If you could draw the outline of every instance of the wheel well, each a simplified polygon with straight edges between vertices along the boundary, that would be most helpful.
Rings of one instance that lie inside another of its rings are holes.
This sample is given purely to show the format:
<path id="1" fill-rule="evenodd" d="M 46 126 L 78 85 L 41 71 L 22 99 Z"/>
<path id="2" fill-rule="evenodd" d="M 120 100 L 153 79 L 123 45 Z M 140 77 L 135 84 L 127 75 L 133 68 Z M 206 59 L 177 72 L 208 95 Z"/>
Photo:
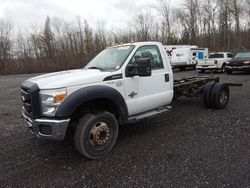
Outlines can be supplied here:
<path id="1" fill-rule="evenodd" d="M 93 114 L 101 111 L 105 111 L 109 112 L 114 115 L 118 122 L 119 122 L 120 118 L 119 108 L 112 100 L 105 98 L 101 98 L 97 99 L 94 99 L 82 104 L 81 106 L 77 108 L 70 118 L 71 118 L 71 122 L 75 122 L 79 120 L 84 114 L 89 113 L 93 113 Z"/>

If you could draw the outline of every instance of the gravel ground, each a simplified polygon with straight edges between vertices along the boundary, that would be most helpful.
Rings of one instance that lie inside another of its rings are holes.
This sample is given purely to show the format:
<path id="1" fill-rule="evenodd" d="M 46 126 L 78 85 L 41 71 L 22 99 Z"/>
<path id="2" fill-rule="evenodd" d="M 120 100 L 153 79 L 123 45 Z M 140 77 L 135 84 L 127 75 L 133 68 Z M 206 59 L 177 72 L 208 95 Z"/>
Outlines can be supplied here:
<path id="1" fill-rule="evenodd" d="M 0 76 L 1 99 L 0 116 L 0 187 L 159 187 L 250 187 L 250 75 L 245 74 L 229 75 L 218 74 L 223 82 L 243 82 L 244 86 L 240 88 L 232 88 L 230 102 L 225 110 L 216 110 L 206 109 L 199 99 L 191 99 L 181 98 L 173 103 L 173 108 L 171 112 L 164 114 L 153 119 L 136 124 L 124 126 L 120 129 L 118 141 L 115 147 L 107 157 L 94 161 L 82 157 L 69 142 L 57 142 L 35 139 L 21 124 L 21 106 L 19 86 L 22 81 L 35 75 Z M 194 71 L 175 72 L 176 78 L 198 74 Z"/>

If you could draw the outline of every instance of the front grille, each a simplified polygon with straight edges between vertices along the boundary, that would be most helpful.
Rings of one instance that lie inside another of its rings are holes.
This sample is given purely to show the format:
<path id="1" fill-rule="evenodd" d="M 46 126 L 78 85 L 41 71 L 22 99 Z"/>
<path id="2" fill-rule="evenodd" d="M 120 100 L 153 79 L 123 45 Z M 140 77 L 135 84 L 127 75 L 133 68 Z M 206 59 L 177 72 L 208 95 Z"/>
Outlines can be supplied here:
<path id="1" fill-rule="evenodd" d="M 26 113 L 32 117 L 38 117 L 41 115 L 41 111 L 39 95 L 39 90 L 38 85 L 28 81 L 26 81 L 21 84 L 21 94 L 24 110 L 25 108 Z"/>
<path id="2" fill-rule="evenodd" d="M 51 135 L 52 133 L 52 129 L 51 125 L 41 124 L 39 127 L 39 132 L 42 134 L 47 135 Z"/>
<path id="3" fill-rule="evenodd" d="M 244 62 L 230 62 L 229 65 L 232 66 L 238 67 L 239 66 L 243 66 L 244 64 Z"/>

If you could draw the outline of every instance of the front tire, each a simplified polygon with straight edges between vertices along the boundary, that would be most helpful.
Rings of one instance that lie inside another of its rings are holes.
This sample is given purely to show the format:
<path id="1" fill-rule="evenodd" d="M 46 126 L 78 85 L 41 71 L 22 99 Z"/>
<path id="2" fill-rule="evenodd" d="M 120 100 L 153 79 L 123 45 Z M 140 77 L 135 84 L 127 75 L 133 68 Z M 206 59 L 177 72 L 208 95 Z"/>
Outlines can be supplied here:
<path id="1" fill-rule="evenodd" d="M 83 116 L 84 117 L 80 119 L 75 131 L 74 140 L 76 149 L 83 155 L 90 159 L 96 159 L 101 158 L 108 154 L 111 151 L 115 144 L 117 140 L 119 127 L 118 128 L 118 123 L 116 119 L 113 115 L 108 112 L 99 112 L 101 113 L 93 114 L 87 114 Z"/>
<path id="2" fill-rule="evenodd" d="M 233 73 L 232 70 L 228 69 L 226 69 L 226 73 L 231 75 Z"/>

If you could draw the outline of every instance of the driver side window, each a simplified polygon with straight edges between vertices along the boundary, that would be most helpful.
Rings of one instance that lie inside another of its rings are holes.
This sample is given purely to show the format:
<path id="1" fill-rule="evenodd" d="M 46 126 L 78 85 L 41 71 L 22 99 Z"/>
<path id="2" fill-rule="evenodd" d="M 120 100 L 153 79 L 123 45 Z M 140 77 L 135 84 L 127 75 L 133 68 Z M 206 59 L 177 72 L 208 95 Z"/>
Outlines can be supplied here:
<path id="1" fill-rule="evenodd" d="M 151 64 L 152 70 L 162 69 L 164 68 L 163 63 L 160 52 L 157 46 L 141 46 L 136 52 L 130 61 L 129 64 L 135 64 L 138 59 L 141 58 L 149 58 Z"/>

